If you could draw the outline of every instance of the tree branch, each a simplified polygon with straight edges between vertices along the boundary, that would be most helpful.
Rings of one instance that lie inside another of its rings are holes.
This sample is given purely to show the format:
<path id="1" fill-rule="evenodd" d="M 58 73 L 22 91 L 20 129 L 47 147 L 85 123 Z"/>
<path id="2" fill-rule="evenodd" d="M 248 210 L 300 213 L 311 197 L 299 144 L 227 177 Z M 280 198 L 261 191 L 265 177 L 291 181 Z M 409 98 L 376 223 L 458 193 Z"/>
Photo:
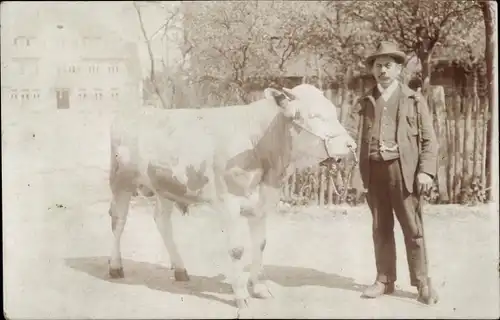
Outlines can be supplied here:
<path id="1" fill-rule="evenodd" d="M 161 102 L 164 109 L 167 109 L 168 107 L 165 101 L 163 96 L 160 91 L 156 81 L 155 74 L 155 67 L 153 51 L 152 52 L 151 44 L 147 36 L 139 6 L 138 6 L 136 1 L 133 2 L 133 3 L 136 10 L 140 25 L 141 30 L 147 46 L 148 52 L 150 59 L 150 64 L 151 70 L 150 75 L 150 79 L 154 87 L 155 91 L 159 98 Z"/>
<path id="2" fill-rule="evenodd" d="M 400 43 L 402 44 L 408 49 L 412 48 L 414 43 L 413 42 L 412 40 L 406 37 L 407 31 L 408 30 L 405 30 L 403 22 L 400 19 L 400 18 L 399 14 L 396 14 L 395 17 L 397 24 L 397 25 L 399 32 Z M 394 3 L 392 3 L 394 10 L 397 10 L 394 5 Z"/>
<path id="3" fill-rule="evenodd" d="M 176 7 L 176 11 L 172 13 L 160 27 L 154 32 L 150 38 L 151 39 L 153 39 L 159 32 L 163 30 L 164 32 L 164 37 L 169 30 L 170 24 L 177 15 L 179 13 L 180 9 Z"/>

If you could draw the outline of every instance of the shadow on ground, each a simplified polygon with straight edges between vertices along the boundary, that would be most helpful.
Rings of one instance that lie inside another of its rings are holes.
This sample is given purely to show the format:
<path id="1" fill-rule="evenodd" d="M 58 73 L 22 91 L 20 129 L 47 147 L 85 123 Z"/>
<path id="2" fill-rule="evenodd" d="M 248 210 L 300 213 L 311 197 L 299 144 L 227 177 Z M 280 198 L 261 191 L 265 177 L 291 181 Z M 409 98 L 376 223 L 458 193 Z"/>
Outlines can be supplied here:
<path id="1" fill-rule="evenodd" d="M 367 285 L 359 284 L 355 282 L 353 278 L 346 277 L 335 274 L 326 273 L 310 268 L 272 265 L 265 265 L 264 270 L 265 278 L 284 287 L 317 286 L 360 292 L 360 294 L 366 289 Z M 417 294 L 401 290 L 397 290 L 391 295 L 403 298 L 416 299 Z"/>
<path id="2" fill-rule="evenodd" d="M 139 262 L 127 259 L 122 260 L 125 276 L 123 279 L 113 279 L 108 276 L 108 261 L 109 257 L 84 257 L 82 258 L 70 258 L 66 259 L 66 265 L 73 269 L 86 273 L 89 275 L 108 282 L 120 284 L 137 285 L 143 285 L 149 288 L 174 294 L 179 294 L 190 295 L 205 299 L 212 300 L 232 306 L 234 306 L 232 297 L 226 300 L 213 295 L 213 293 L 224 294 L 232 294 L 232 287 L 227 283 L 221 282 L 226 278 L 222 275 L 210 277 L 190 275 L 190 281 L 186 282 L 179 282 L 174 280 L 174 271 L 161 265 L 144 262 Z"/>
<path id="3" fill-rule="evenodd" d="M 66 265 L 73 269 L 83 272 L 102 280 L 118 284 L 143 285 L 149 288 L 174 294 L 185 294 L 226 304 L 234 307 L 231 284 L 224 282 L 225 278 L 222 274 L 214 277 L 190 275 L 190 282 L 179 282 L 174 280 L 173 271 L 161 265 L 135 261 L 127 259 L 122 260 L 125 275 L 124 279 L 111 279 L 108 275 L 108 257 L 85 257 L 81 258 L 66 258 Z M 310 268 L 270 265 L 266 265 L 264 269 L 265 279 L 284 287 L 316 286 L 361 292 L 365 289 L 366 285 L 357 284 L 353 279 L 335 274 L 326 273 Z M 415 299 L 417 295 L 405 291 L 397 290 L 393 295 L 398 297 Z M 213 294 L 221 294 L 232 295 L 227 299 L 222 299 Z"/>

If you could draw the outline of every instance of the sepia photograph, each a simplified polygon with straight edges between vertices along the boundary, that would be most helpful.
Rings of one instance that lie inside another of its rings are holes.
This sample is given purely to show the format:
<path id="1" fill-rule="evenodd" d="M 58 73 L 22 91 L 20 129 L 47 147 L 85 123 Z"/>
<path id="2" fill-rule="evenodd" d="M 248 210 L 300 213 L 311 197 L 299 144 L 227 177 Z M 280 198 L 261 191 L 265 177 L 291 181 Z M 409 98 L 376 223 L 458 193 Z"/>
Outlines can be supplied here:
<path id="1" fill-rule="evenodd" d="M 3 311 L 6 319 L 329 319 L 430 319 L 443 318 L 498 319 L 500 315 L 500 286 L 498 72 L 497 2 L 482 0 L 394 0 L 352 1 L 223 0 L 217 1 L 5 1 L 0 3 L 3 279 Z"/>

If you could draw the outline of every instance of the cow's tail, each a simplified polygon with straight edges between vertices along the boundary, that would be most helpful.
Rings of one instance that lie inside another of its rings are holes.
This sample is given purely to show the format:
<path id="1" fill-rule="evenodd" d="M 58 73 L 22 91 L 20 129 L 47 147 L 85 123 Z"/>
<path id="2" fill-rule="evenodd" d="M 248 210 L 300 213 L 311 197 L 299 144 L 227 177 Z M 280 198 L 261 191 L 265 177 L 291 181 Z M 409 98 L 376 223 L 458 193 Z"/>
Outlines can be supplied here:
<path id="1" fill-rule="evenodd" d="M 111 142 L 109 182 L 112 190 L 119 187 L 124 188 L 129 191 L 135 191 L 135 179 L 137 174 L 136 165 L 133 160 L 130 148 L 124 145 L 120 139 L 112 137 Z"/>
<path id="2" fill-rule="evenodd" d="M 117 156 L 117 146 L 113 140 L 114 139 L 111 139 L 110 148 L 110 163 L 109 178 L 109 182 L 112 186 L 112 184 L 117 174 L 119 166 L 119 164 Z"/>

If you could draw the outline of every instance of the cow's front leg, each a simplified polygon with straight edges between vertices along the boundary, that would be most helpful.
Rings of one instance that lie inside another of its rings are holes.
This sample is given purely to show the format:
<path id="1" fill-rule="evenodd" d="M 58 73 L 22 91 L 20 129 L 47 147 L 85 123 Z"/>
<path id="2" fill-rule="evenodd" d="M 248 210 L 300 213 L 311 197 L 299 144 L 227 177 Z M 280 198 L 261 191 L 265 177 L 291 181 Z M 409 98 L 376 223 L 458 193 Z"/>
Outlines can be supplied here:
<path id="1" fill-rule="evenodd" d="M 252 296 L 263 299 L 268 298 L 272 295 L 261 277 L 263 266 L 263 255 L 266 245 L 266 215 L 262 213 L 259 217 L 255 215 L 248 218 L 248 222 L 252 245 L 252 261 L 248 283 L 249 290 Z"/>
<path id="2" fill-rule="evenodd" d="M 259 204 L 255 209 L 252 215 L 249 216 L 248 220 L 252 245 L 252 262 L 248 284 L 252 296 L 260 298 L 268 298 L 272 295 L 265 283 L 261 278 L 263 266 L 263 256 L 267 241 L 266 240 L 266 220 L 269 213 L 276 210 L 280 199 L 280 187 L 273 187 L 271 183 L 262 185 L 259 191 Z"/>
<path id="3" fill-rule="evenodd" d="M 231 263 L 230 279 L 235 298 L 237 308 L 241 310 L 247 307 L 249 296 L 246 286 L 246 282 L 244 278 L 244 268 L 243 257 L 245 249 L 244 246 L 243 231 L 244 223 L 243 219 L 240 215 L 240 205 L 236 199 L 232 198 L 229 198 L 224 200 L 223 208 L 224 222 L 227 238 L 229 256 Z"/>

